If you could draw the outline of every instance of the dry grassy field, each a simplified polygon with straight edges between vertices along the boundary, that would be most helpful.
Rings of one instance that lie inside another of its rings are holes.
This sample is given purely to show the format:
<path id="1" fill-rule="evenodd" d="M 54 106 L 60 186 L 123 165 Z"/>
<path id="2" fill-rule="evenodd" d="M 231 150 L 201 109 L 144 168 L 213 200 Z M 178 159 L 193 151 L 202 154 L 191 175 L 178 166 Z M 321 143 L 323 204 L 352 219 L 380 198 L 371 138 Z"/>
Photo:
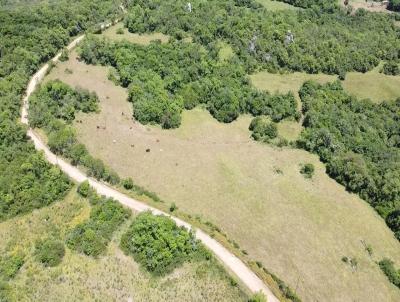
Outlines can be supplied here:
<path id="1" fill-rule="evenodd" d="M 162 301 L 246 301 L 246 296 L 236 287 L 232 287 L 226 276 L 217 268 L 204 261 L 185 264 L 183 267 L 176 269 L 173 273 L 162 278 L 152 277 L 135 263 L 132 258 L 124 255 L 118 246 L 121 235 L 130 222 L 127 222 L 115 237 L 104 256 L 97 260 L 78 254 L 67 249 L 63 262 L 58 266 L 53 268 L 45 268 L 33 258 L 33 247 L 36 240 L 54 234 L 65 239 L 66 232 L 87 218 L 90 212 L 89 203 L 72 192 L 65 200 L 27 215 L 13 219 L 0 224 L 0 252 L 3 254 L 20 250 L 25 251 L 27 261 L 15 278 L 10 283 L 13 301 Z"/>
<path id="2" fill-rule="evenodd" d="M 382 66 L 381 65 L 366 73 L 350 72 L 346 74 L 346 78 L 342 83 L 345 90 L 349 93 L 354 95 L 359 98 L 368 98 L 377 103 L 386 100 L 392 100 L 400 97 L 400 76 L 390 76 L 379 72 Z M 338 77 L 329 75 L 321 74 L 314 75 L 296 72 L 289 74 L 273 74 L 266 72 L 260 72 L 251 76 L 252 83 L 258 88 L 268 90 L 272 92 L 276 91 L 283 92 L 291 91 L 293 92 L 297 92 L 306 80 L 313 80 L 321 83 L 325 83 L 331 81 L 335 81 Z"/>
<path id="3" fill-rule="evenodd" d="M 142 125 L 132 119 L 132 105 L 127 103 L 127 91 L 107 80 L 107 68 L 98 66 L 88 66 L 77 61 L 74 53 L 68 62 L 59 64 L 46 79 L 58 78 L 69 84 L 95 90 L 99 96 L 101 110 L 100 114 L 80 115 L 77 119 L 83 122 L 76 125 L 80 140 L 85 143 L 92 154 L 102 159 L 124 177 L 130 176 L 138 183 L 157 193 L 167 202 L 175 202 L 179 209 L 193 215 L 200 215 L 218 225 L 255 259 L 260 260 L 270 270 L 286 281 L 306 301 L 400 301 L 400 292 L 383 275 L 375 261 L 387 256 L 400 263 L 400 245 L 383 221 L 368 204 L 355 195 L 347 193 L 344 188 L 328 177 L 317 157 L 301 150 L 281 149 L 252 141 L 247 130 L 251 117 L 243 116 L 231 124 L 222 124 L 213 119 L 209 113 L 200 108 L 184 112 L 182 126 L 178 129 L 165 131 L 157 127 Z M 299 172 L 302 163 L 313 163 L 316 167 L 316 174 L 312 180 L 305 179 Z M 356 272 L 340 260 L 344 256 L 358 259 L 358 267 Z M 371 245 L 374 252 L 372 258 L 365 250 L 362 240 Z M 263 84 L 263 80 L 253 78 L 253 82 L 258 86 Z M 302 80 L 293 80 L 291 85 L 301 85 Z M 72 74 L 65 73 L 66 68 L 72 69 Z M 322 75 L 321 80 L 326 81 L 331 79 Z M 285 89 L 276 85 L 276 90 Z M 106 129 L 97 129 L 98 125 Z"/>

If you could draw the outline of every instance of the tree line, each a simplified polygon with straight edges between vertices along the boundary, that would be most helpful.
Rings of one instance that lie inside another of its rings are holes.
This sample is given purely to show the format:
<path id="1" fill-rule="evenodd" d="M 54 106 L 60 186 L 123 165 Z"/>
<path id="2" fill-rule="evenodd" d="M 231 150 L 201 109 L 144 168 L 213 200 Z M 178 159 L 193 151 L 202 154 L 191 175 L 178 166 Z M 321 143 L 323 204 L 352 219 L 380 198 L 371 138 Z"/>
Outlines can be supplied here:
<path id="1" fill-rule="evenodd" d="M 393 101 L 386 101 L 380 104 L 375 104 L 368 100 L 360 100 L 346 93 L 339 82 L 322 85 L 312 82 L 306 82 L 300 90 L 300 94 L 303 104 L 304 121 L 303 123 L 304 129 L 298 142 L 299 146 L 307 150 L 318 154 L 326 164 L 328 174 L 352 192 L 358 193 L 362 198 L 369 202 L 386 221 L 389 227 L 395 232 L 395 236 L 400 240 L 400 98 Z"/>
<path id="2" fill-rule="evenodd" d="M 183 109 L 191 109 L 202 103 L 218 121 L 230 123 L 243 113 L 250 113 L 256 116 L 261 115 L 268 115 L 276 122 L 286 118 L 298 118 L 299 114 L 296 109 L 296 101 L 293 94 L 275 94 L 259 91 L 252 87 L 242 64 L 238 61 L 221 62 L 218 57 L 218 49 L 214 51 L 208 51 L 198 44 L 175 40 L 162 44 L 158 42 L 145 46 L 138 45 L 125 42 L 113 42 L 93 36 L 85 40 L 80 49 L 80 56 L 86 63 L 93 64 L 112 65 L 116 70 L 116 82 L 129 89 L 129 99 L 133 104 L 135 118 L 143 124 L 154 123 L 159 124 L 164 128 L 174 128 L 179 126 L 181 121 L 181 113 Z"/>
<path id="3" fill-rule="evenodd" d="M 249 73 L 263 68 L 273 72 L 284 70 L 312 73 L 321 72 L 342 75 L 349 71 L 365 72 L 378 65 L 381 60 L 399 59 L 399 29 L 394 24 L 391 16 L 383 14 L 374 14 L 360 9 L 353 15 L 338 7 L 333 9 L 318 9 L 318 5 L 296 11 L 287 10 L 275 12 L 270 11 L 253 1 L 218 0 L 202 1 L 193 4 L 192 12 L 186 10 L 186 0 L 172 1 L 154 1 L 136 1 L 126 19 L 125 24 L 129 31 L 141 33 L 158 31 L 178 39 L 189 37 L 209 49 L 215 48 L 215 41 L 222 40 L 232 47 L 238 58 L 233 64 L 241 65 Z M 307 7 L 316 1 L 297 1 Z M 317 3 L 331 3 L 335 1 L 318 1 Z"/>

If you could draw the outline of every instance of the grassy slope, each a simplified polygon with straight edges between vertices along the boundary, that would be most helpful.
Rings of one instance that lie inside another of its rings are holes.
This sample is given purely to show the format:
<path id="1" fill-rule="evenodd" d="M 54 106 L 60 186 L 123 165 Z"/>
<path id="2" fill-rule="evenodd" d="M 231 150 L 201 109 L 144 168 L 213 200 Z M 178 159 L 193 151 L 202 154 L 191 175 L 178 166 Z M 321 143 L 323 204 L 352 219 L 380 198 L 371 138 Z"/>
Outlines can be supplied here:
<path id="1" fill-rule="evenodd" d="M 315 156 L 300 150 L 278 149 L 251 141 L 247 128 L 251 118 L 245 115 L 230 125 L 218 123 L 206 111 L 199 109 L 184 112 L 182 126 L 177 130 L 164 131 L 156 127 L 140 125 L 132 120 L 132 107 L 126 100 L 126 91 L 107 80 L 107 69 L 99 66 L 87 66 L 73 59 L 56 67 L 48 78 L 59 78 L 72 85 L 79 85 L 97 92 L 101 103 L 101 113 L 77 117 L 84 122 L 76 124 L 80 140 L 86 144 L 92 154 L 101 158 L 123 176 L 132 176 L 139 184 L 159 193 L 164 200 L 175 202 L 180 209 L 191 214 L 199 214 L 220 226 L 254 258 L 262 261 L 266 267 L 289 283 L 305 301 L 394 301 L 400 299 L 400 291 L 390 284 L 374 262 L 387 255 L 400 264 L 400 245 L 381 219 L 367 203 L 350 194 L 326 175 L 324 167 Z M 299 165 L 308 162 L 315 163 L 317 176 L 312 180 L 306 180 L 299 172 Z M 341 261 L 342 256 L 356 257 L 360 268 L 355 272 Z M 375 251 L 372 259 L 364 249 L 361 239 L 371 245 Z M 64 74 L 66 66 L 74 71 L 72 75 Z M 106 126 L 106 130 L 97 130 L 97 125 Z M 283 174 L 276 174 L 277 169 L 283 170 Z M 146 153 L 148 147 L 152 152 Z"/>
<path id="2" fill-rule="evenodd" d="M 23 250 L 27 253 L 27 261 L 11 284 L 14 301 L 126 301 L 131 298 L 135 301 L 197 301 L 201 300 L 218 301 L 238 301 L 246 299 L 238 289 L 231 286 L 225 276 L 218 269 L 205 262 L 187 264 L 176 270 L 172 274 L 160 279 L 153 278 L 141 269 L 131 258 L 124 255 L 118 247 L 119 238 L 123 231 L 122 229 L 110 245 L 106 255 L 97 260 L 67 250 L 64 260 L 57 268 L 45 268 L 36 262 L 32 256 L 34 242 L 39 238 L 43 238 L 51 234 L 58 234 L 61 238 L 65 238 L 67 230 L 89 217 L 90 209 L 87 201 L 78 197 L 75 193 L 71 193 L 65 200 L 22 217 L 18 217 L 0 224 L 0 252 L 8 251 Z"/>

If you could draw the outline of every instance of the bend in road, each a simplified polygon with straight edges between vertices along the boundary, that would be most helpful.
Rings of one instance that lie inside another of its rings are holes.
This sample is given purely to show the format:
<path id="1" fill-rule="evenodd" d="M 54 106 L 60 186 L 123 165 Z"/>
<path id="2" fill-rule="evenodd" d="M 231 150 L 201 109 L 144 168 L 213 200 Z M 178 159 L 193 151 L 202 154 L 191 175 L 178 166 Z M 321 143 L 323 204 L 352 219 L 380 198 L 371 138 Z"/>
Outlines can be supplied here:
<path id="1" fill-rule="evenodd" d="M 182 226 L 192 230 L 192 226 L 182 220 L 134 199 L 86 175 L 80 170 L 54 154 L 30 127 L 27 134 L 32 140 L 37 150 L 44 152 L 45 157 L 51 164 L 56 165 L 73 180 L 79 183 L 87 180 L 94 189 L 101 195 L 113 198 L 129 208 L 137 212 L 150 211 L 154 214 L 159 215 L 165 215 L 170 217 L 175 221 L 178 226 Z M 214 239 L 201 230 L 196 230 L 195 235 L 206 247 L 214 253 L 217 258 L 237 276 L 247 288 L 254 293 L 261 291 L 267 298 L 269 302 L 280 302 L 277 298 L 262 280 L 237 257 Z M 28 114 L 29 102 L 29 98 L 37 86 L 43 79 L 50 66 L 48 62 L 37 72 L 32 77 L 26 89 L 26 95 L 23 100 L 23 104 L 21 114 L 21 122 L 29 126 Z M 83 39 L 85 35 L 81 35 L 72 41 L 67 47 L 68 51 L 72 49 Z M 57 62 L 61 54 L 59 52 L 51 61 Z M 110 22 L 106 27 L 112 26 Z"/>

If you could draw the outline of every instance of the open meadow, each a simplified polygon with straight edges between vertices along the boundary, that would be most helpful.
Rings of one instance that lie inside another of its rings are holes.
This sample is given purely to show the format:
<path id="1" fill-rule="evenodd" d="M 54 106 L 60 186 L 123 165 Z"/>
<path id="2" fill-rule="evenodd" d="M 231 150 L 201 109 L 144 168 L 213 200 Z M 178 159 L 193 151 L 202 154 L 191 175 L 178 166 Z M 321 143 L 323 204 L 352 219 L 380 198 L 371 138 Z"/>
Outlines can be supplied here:
<path id="1" fill-rule="evenodd" d="M 156 193 L 164 200 L 175 203 L 179 209 L 193 215 L 198 215 L 216 224 L 240 245 L 252 258 L 260 261 L 270 270 L 290 285 L 304 301 L 400 301 L 400 291 L 388 281 L 375 262 L 386 256 L 400 264 L 400 245 L 378 214 L 364 201 L 354 194 L 350 194 L 325 173 L 325 167 L 316 156 L 302 150 L 275 147 L 255 142 L 251 139 L 248 128 L 251 116 L 242 116 L 231 124 L 218 123 L 207 111 L 199 107 L 183 113 L 182 126 L 173 130 L 163 130 L 155 126 L 144 126 L 132 119 L 132 104 L 127 102 L 127 91 L 107 79 L 108 67 L 90 66 L 78 61 L 74 51 L 68 61 L 57 65 L 45 80 L 59 79 L 73 86 L 81 86 L 97 93 L 100 100 L 100 114 L 78 114 L 75 124 L 79 139 L 87 146 L 91 154 L 100 158 L 123 177 L 132 177 L 136 183 Z M 313 163 L 317 171 L 312 179 L 307 179 L 299 172 L 301 164 Z M 341 261 L 344 256 L 357 260 L 356 269 Z M 304 78 L 291 80 L 292 87 L 300 87 Z M 253 82 L 258 88 L 265 80 L 253 78 Z M 367 252 L 363 242 L 371 246 L 373 250 L 372 256 Z M 269 90 L 285 89 L 275 84 Z M 335 77 L 323 76 L 322 81 L 329 81 Z M 184 287 L 174 284 L 173 288 L 177 291 Z M 294 131 L 284 127 L 289 134 Z M 285 82 L 278 78 L 284 87 Z M 227 295 L 220 290 L 220 295 Z"/>
<path id="2" fill-rule="evenodd" d="M 0 251 L 2 255 L 22 252 L 25 256 L 25 262 L 16 276 L 9 282 L 11 301 L 165 301 L 246 301 L 246 295 L 237 287 L 232 285 L 221 268 L 205 261 L 195 261 L 184 265 L 165 277 L 153 277 L 136 263 L 131 257 L 125 255 L 119 248 L 119 243 L 122 233 L 126 230 L 132 219 L 124 224 L 114 237 L 107 249 L 106 254 L 97 259 L 92 258 L 67 249 L 62 261 L 57 267 L 45 267 L 34 258 L 34 245 L 37 240 L 52 236 L 64 240 L 68 231 L 88 218 L 90 213 L 90 207 L 88 201 L 78 196 L 75 192 L 71 192 L 64 200 L 24 216 L 17 217 L 0 224 Z"/>

